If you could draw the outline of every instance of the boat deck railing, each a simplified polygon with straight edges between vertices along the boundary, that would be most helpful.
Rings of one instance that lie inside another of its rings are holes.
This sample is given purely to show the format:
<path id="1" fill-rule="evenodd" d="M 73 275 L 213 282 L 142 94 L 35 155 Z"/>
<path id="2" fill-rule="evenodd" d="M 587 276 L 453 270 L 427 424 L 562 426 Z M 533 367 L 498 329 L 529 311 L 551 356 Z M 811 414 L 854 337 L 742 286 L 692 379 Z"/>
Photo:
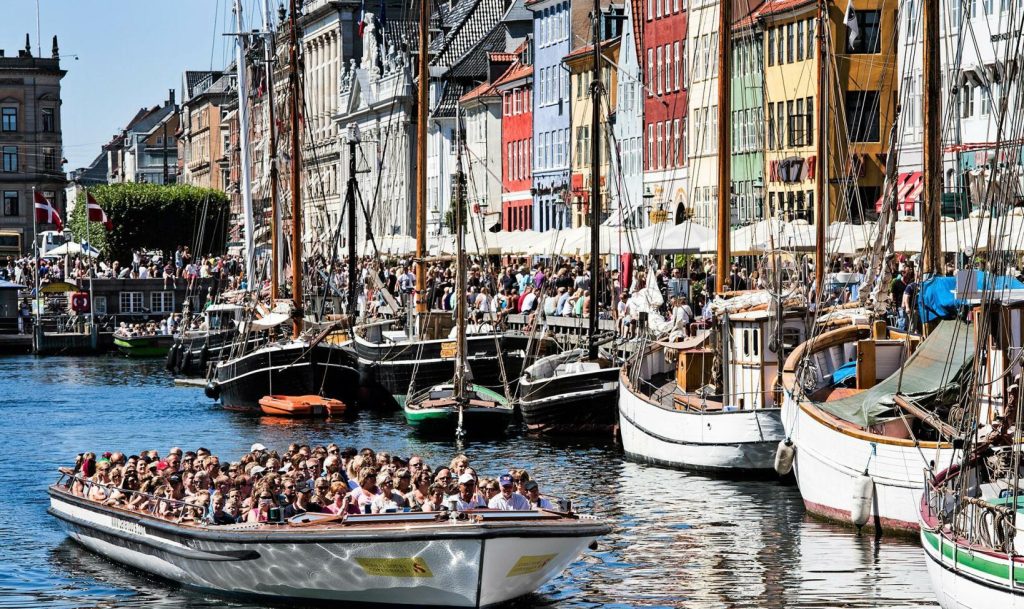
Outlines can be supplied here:
<path id="1" fill-rule="evenodd" d="M 96 482 L 78 475 L 62 471 L 54 486 L 63 486 L 69 493 L 75 482 L 82 484 L 83 496 L 87 498 L 91 488 L 98 487 L 104 489 L 109 495 L 113 490 L 125 496 L 125 502 L 129 502 L 139 496 L 146 500 L 141 508 L 126 508 L 131 511 L 146 514 L 167 520 L 179 523 L 190 519 L 199 521 L 206 515 L 207 506 L 197 505 L 181 500 L 158 496 L 140 491 L 127 489 L 114 485 Z M 167 517 L 167 511 L 175 514 L 176 518 Z"/>

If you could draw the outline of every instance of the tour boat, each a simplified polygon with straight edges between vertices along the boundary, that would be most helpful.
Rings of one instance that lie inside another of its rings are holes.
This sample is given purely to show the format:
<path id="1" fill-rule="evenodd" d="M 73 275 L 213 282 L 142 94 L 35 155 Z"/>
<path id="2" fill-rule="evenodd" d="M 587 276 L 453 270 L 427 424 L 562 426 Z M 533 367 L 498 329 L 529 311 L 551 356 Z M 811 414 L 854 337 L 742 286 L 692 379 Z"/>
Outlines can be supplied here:
<path id="1" fill-rule="evenodd" d="M 617 424 L 616 399 L 618 388 L 619 367 L 607 358 L 588 359 L 586 349 L 575 349 L 569 351 L 541 358 L 525 369 L 519 381 L 519 406 L 528 430 L 544 434 L 563 435 L 597 434 L 611 436 Z"/>
<path id="2" fill-rule="evenodd" d="M 118 329 L 113 335 L 114 344 L 120 353 L 128 357 L 137 358 L 145 358 L 166 356 L 173 342 L 174 338 L 171 334 L 132 335 L 122 332 Z"/>
<path id="3" fill-rule="evenodd" d="M 503 396 L 487 388 L 474 384 L 469 384 L 464 390 L 461 398 L 456 396 L 455 386 L 450 383 L 432 387 L 411 397 L 404 406 L 404 412 L 407 423 L 420 433 L 454 435 L 460 428 L 468 435 L 476 437 L 500 435 L 505 432 L 512 421 L 514 410 L 513 404 Z"/>
<path id="4" fill-rule="evenodd" d="M 102 557 L 192 589 L 223 595 L 262 598 L 269 602 L 321 602 L 420 607 L 481 607 L 499 604 L 530 594 L 558 575 L 611 528 L 605 522 L 586 515 L 547 511 L 518 511 L 419 512 L 334 516 L 327 514 L 305 514 L 283 522 L 213 526 L 189 521 L 171 521 L 143 512 L 131 511 L 94 502 L 70 493 L 63 478 L 48 489 L 50 504 L 48 513 L 56 517 L 71 538 Z"/>
<path id="5" fill-rule="evenodd" d="M 850 325 L 819 334 L 795 350 L 786 361 L 783 414 L 786 436 L 781 451 L 792 449 L 792 468 L 807 510 L 815 516 L 860 527 L 912 534 L 918 530 L 918 503 L 924 487 L 924 470 L 947 468 L 954 450 L 931 425 L 943 417 L 932 413 L 949 411 L 940 393 L 950 395 L 957 380 L 971 369 L 975 339 L 973 328 L 962 321 L 944 321 L 907 357 L 908 346 L 920 339 L 888 332 L 881 321 L 877 326 Z"/>
<path id="6" fill-rule="evenodd" d="M 772 477 L 776 446 L 784 435 L 776 388 L 780 346 L 798 342 L 804 332 L 803 309 L 795 303 L 784 315 L 775 332 L 775 317 L 761 309 L 722 315 L 718 324 L 719 348 L 710 347 L 711 335 L 706 333 L 678 343 L 655 342 L 638 353 L 621 369 L 618 400 L 619 423 L 624 453 L 631 459 L 668 467 L 709 472 L 724 476 L 747 477 Z M 721 390 L 716 392 L 712 380 L 716 354 L 723 355 Z"/>
<path id="7" fill-rule="evenodd" d="M 345 403 L 339 400 L 324 398 L 317 395 L 290 396 L 284 395 L 269 395 L 260 399 L 259 403 L 261 411 L 266 415 L 292 417 L 316 417 L 339 416 L 344 413 L 346 407 Z"/>

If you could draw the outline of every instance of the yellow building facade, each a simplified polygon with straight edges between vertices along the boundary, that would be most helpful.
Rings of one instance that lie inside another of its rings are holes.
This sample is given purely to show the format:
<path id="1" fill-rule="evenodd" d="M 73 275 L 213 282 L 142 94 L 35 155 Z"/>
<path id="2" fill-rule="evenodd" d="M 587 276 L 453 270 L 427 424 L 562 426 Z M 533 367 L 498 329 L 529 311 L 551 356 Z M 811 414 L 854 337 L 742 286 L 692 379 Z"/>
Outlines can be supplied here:
<path id="1" fill-rule="evenodd" d="M 593 74 L 593 47 L 589 45 L 571 52 L 563 61 L 570 74 L 570 106 L 571 110 L 570 137 L 571 196 L 572 228 L 588 225 L 588 220 L 591 183 L 591 138 L 595 136 L 591 129 L 592 117 L 592 103 L 590 90 Z M 602 207 L 602 218 L 614 207 L 610 199 L 611 186 L 608 182 L 611 175 L 609 162 L 611 150 L 608 136 L 610 132 L 607 121 L 616 108 L 617 72 L 620 38 L 615 38 L 602 43 L 601 53 L 608 61 L 603 62 L 601 71 L 607 107 L 601 109 L 600 135 L 601 139 L 600 167 Z"/>
<path id="2" fill-rule="evenodd" d="M 897 0 L 853 0 L 848 20 L 846 3 L 827 2 L 828 85 L 826 91 L 827 103 L 823 103 L 819 91 L 819 68 L 818 3 L 814 1 L 772 0 L 766 3 L 758 15 L 764 32 L 765 166 L 764 170 L 766 215 L 786 220 L 803 220 L 816 224 L 818 152 L 818 138 L 822 136 L 821 111 L 825 111 L 827 198 L 827 222 L 850 221 L 858 223 L 871 218 L 884 181 L 885 159 L 889 144 L 889 127 L 894 119 L 897 97 L 896 50 Z"/>

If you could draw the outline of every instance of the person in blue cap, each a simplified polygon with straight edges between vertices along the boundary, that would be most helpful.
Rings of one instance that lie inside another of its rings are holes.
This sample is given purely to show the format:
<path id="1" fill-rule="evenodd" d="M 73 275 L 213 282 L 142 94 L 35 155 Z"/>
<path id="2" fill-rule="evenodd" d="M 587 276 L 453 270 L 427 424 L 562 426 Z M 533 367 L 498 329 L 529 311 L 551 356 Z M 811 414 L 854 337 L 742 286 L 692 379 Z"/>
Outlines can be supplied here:
<path id="1" fill-rule="evenodd" d="M 511 475 L 507 474 L 500 476 L 499 481 L 501 488 L 501 493 L 490 499 L 488 504 L 488 508 L 497 510 L 508 511 L 524 511 L 532 509 L 529 500 L 522 495 L 514 491 L 514 483 Z"/>

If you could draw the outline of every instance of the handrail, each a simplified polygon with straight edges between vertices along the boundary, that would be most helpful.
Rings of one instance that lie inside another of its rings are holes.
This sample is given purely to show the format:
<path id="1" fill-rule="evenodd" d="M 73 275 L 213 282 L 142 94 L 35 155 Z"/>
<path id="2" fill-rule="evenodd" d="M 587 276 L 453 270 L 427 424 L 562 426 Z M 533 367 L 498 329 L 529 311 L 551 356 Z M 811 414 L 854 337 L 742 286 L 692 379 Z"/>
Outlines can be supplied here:
<path id="1" fill-rule="evenodd" d="M 148 510 L 127 508 L 131 511 L 136 511 L 149 514 L 167 520 L 171 520 L 155 512 L 162 504 L 169 505 L 180 513 L 175 522 L 180 523 L 186 518 L 188 510 L 193 512 L 192 517 L 200 521 L 206 513 L 206 507 L 192 504 L 185 501 L 157 496 L 137 490 L 133 490 L 109 484 L 99 483 L 75 474 L 70 474 L 66 472 L 60 472 L 60 476 L 55 485 L 59 486 L 63 484 L 66 489 L 70 488 L 75 481 L 80 482 L 86 490 L 91 487 L 100 487 L 109 491 L 115 490 L 125 495 L 126 499 L 136 496 L 144 497 L 150 502 Z"/>

